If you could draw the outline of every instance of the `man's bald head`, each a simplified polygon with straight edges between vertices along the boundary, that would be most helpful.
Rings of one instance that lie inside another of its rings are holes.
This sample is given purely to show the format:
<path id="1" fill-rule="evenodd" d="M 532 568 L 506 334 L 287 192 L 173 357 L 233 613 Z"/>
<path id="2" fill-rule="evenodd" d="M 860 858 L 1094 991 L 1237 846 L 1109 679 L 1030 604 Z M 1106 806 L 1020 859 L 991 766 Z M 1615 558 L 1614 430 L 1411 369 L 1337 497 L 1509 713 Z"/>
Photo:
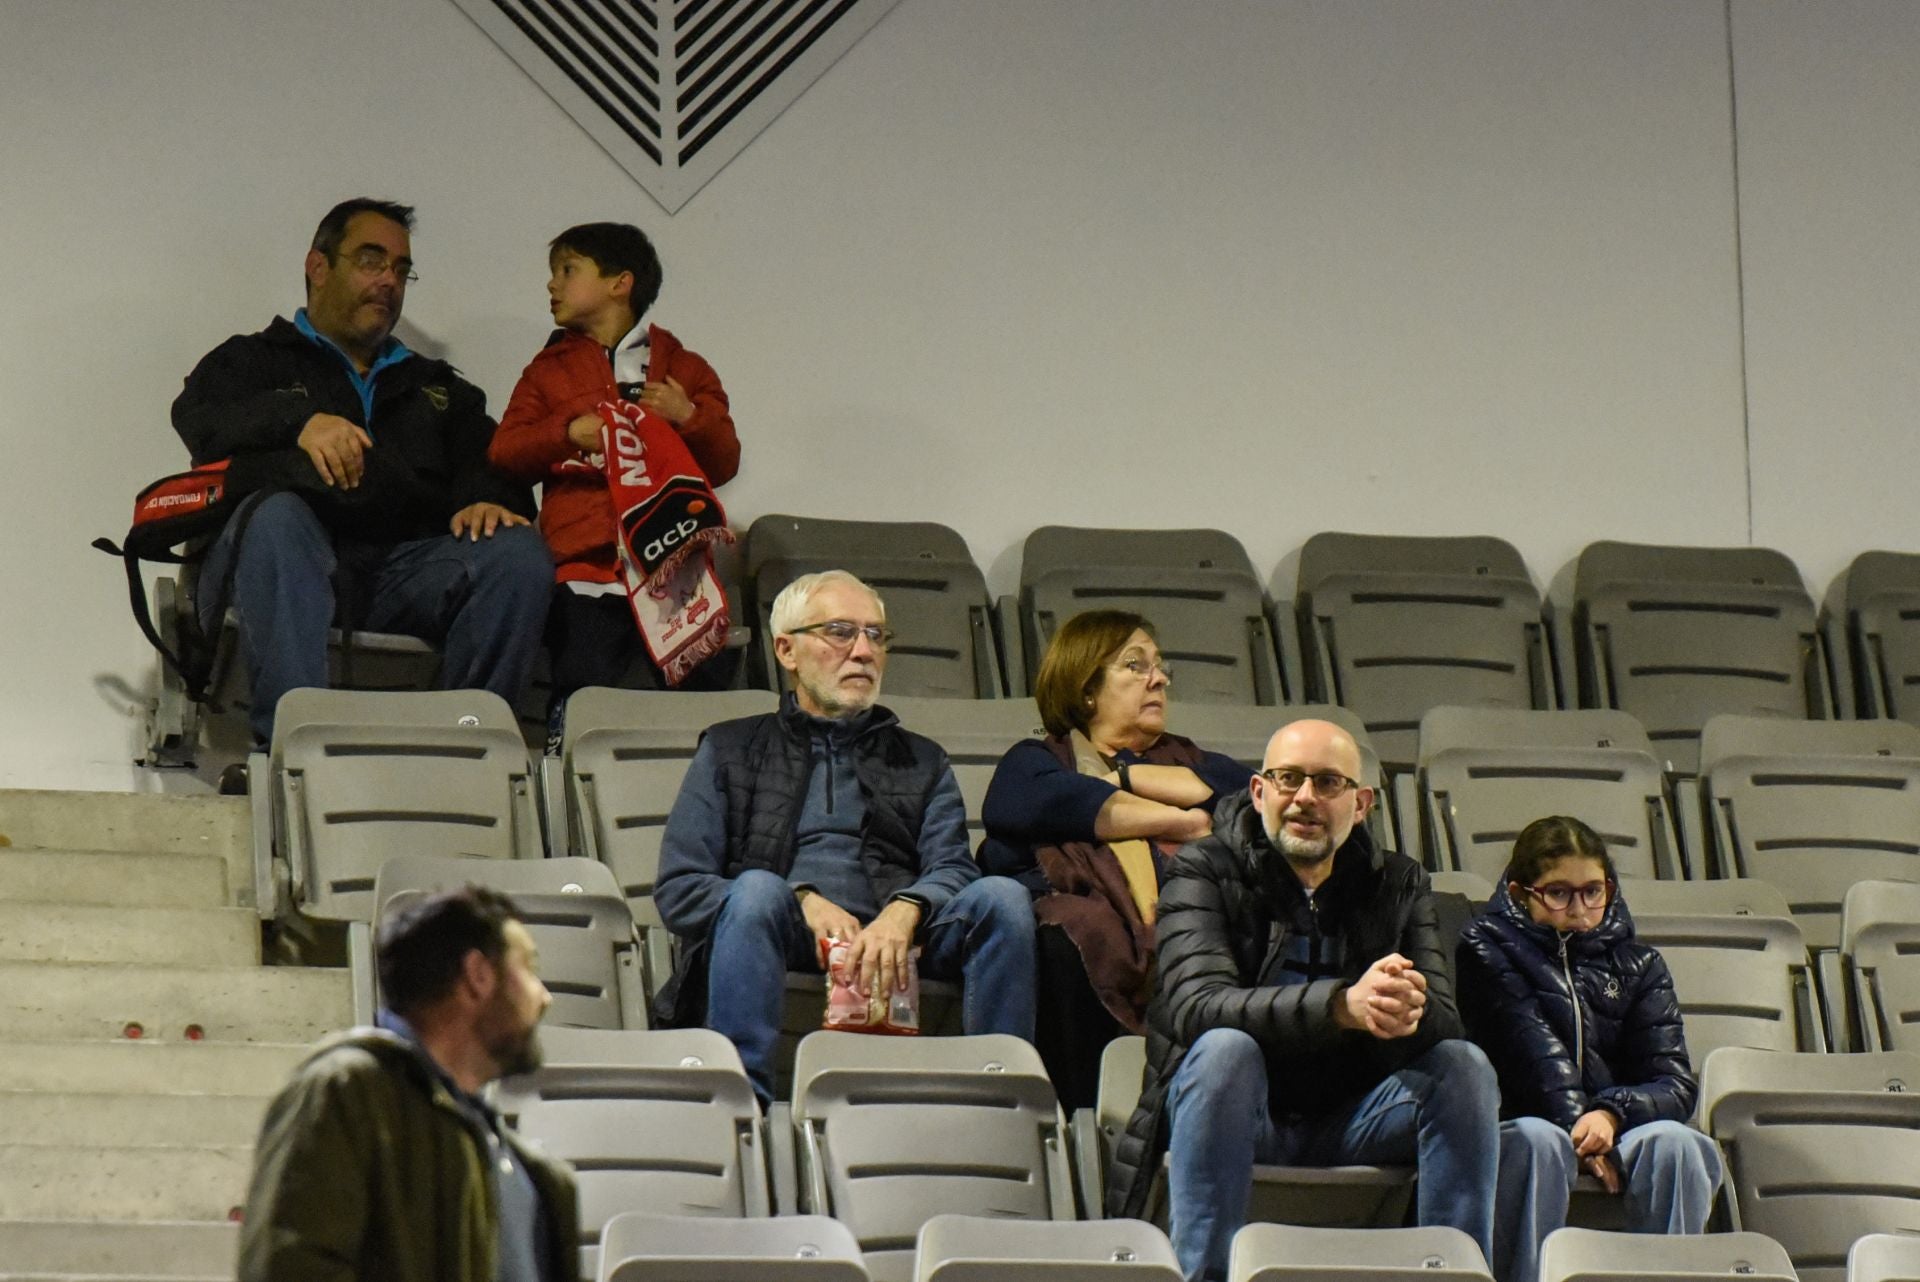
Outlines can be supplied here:
<path id="1" fill-rule="evenodd" d="M 1270 739 L 1263 761 L 1263 771 L 1250 782 L 1250 794 L 1269 838 L 1309 887 L 1317 886 L 1331 870 L 1330 858 L 1348 838 L 1356 822 L 1365 817 L 1374 796 L 1371 789 L 1361 786 L 1362 757 L 1354 738 L 1341 726 L 1322 720 L 1300 720 L 1284 726 Z"/>

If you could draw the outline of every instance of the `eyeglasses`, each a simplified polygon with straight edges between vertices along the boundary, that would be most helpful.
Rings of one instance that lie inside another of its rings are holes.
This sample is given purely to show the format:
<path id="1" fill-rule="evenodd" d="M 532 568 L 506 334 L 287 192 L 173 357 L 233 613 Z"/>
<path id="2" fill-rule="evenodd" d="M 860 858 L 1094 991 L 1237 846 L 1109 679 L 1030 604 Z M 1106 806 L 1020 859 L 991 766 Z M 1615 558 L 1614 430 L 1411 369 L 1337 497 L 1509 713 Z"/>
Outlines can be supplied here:
<path id="1" fill-rule="evenodd" d="M 1164 661 L 1148 661 L 1137 657 L 1128 659 L 1112 665 L 1114 670 L 1123 671 L 1138 679 L 1151 680 L 1152 674 L 1158 672 L 1166 682 L 1171 683 L 1174 678 L 1173 668 Z"/>
<path id="2" fill-rule="evenodd" d="M 1525 886 L 1525 890 L 1551 911 L 1566 911 L 1576 897 L 1586 908 L 1601 908 L 1607 903 L 1611 889 L 1611 883 L 1603 881 L 1576 887 L 1558 883 L 1545 886 Z"/>
<path id="3" fill-rule="evenodd" d="M 358 270 L 367 275 L 376 277 L 391 269 L 399 280 L 409 283 L 417 282 L 419 278 L 410 259 L 392 257 L 385 251 L 373 246 L 365 246 L 349 254 L 340 254 Z"/>
<path id="4" fill-rule="evenodd" d="M 1284 792 L 1292 793 L 1298 791 L 1310 780 L 1315 793 L 1320 798 L 1331 799 L 1341 796 L 1351 788 L 1361 787 L 1360 782 L 1340 773 L 1330 771 L 1309 773 L 1294 769 L 1276 768 L 1262 771 L 1260 775 Z"/>
<path id="5" fill-rule="evenodd" d="M 858 625 L 848 620 L 834 619 L 791 629 L 787 635 L 815 634 L 835 648 L 840 649 L 850 648 L 858 637 L 864 636 L 874 650 L 883 652 L 888 650 L 895 636 L 893 631 L 881 625 Z"/>

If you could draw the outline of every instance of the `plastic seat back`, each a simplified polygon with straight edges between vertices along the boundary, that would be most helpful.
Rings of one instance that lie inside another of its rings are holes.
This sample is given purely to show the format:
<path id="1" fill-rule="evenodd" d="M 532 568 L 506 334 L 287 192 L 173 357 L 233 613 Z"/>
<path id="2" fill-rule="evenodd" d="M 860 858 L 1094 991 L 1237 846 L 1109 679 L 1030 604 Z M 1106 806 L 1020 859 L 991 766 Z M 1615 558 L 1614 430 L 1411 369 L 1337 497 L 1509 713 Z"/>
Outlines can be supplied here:
<path id="1" fill-rule="evenodd" d="M 629 1211 L 613 1215 L 603 1229 L 599 1282 L 789 1282 L 869 1282 L 858 1246 L 845 1226 L 825 1216 L 784 1216 L 772 1218 L 730 1218 L 663 1215 Z"/>
<path id="2" fill-rule="evenodd" d="M 767 514 L 755 520 L 747 532 L 745 560 L 769 685 L 776 687 L 782 674 L 774 657 L 770 618 L 772 602 L 783 587 L 802 575 L 836 568 L 853 573 L 880 593 L 895 640 L 889 654 L 885 682 L 889 693 L 920 697 L 999 698 L 1004 692 L 993 629 L 991 600 L 984 577 L 962 538 L 948 527 L 928 522 L 868 522 Z"/>
<path id="3" fill-rule="evenodd" d="M 1700 729 L 1715 714 L 1769 715 L 1790 718 L 1833 716 L 1833 703 L 1811 599 L 1792 561 L 1771 549 L 1671 547 L 1599 541 L 1583 550 L 1574 570 L 1573 624 L 1581 706 L 1622 709 L 1635 715 L 1678 773 L 1696 770 Z"/>
<path id="4" fill-rule="evenodd" d="M 1709 722 L 1702 740 L 1702 789 L 1721 873 L 1769 880 L 1785 893 L 1812 946 L 1832 949 L 1838 942 L 1840 908 L 1848 887 L 1861 880 L 1920 880 L 1920 729 L 1899 721 L 1784 723 L 1765 718 L 1717 717 Z"/>
<path id="5" fill-rule="evenodd" d="M 1056 629 L 1075 615 L 1095 608 L 1135 611 L 1153 622 L 1162 654 L 1176 671 L 1177 698 L 1189 703 L 1275 704 L 1280 700 L 1276 653 L 1264 606 L 1264 593 L 1242 545 L 1220 530 L 1112 530 L 1046 526 L 1027 536 L 1022 555 L 1020 610 L 1027 671 L 1035 673 Z"/>
<path id="6" fill-rule="evenodd" d="M 1865 1050 L 1920 1051 L 1920 883 L 1861 882 L 1849 889 L 1844 903 L 1841 949 L 1852 984 L 1856 1026 L 1862 1031 Z"/>
<path id="7" fill-rule="evenodd" d="M 1433 866 L 1471 871 L 1493 883 L 1502 876 L 1518 834 L 1531 821 L 1553 813 L 1577 816 L 1603 836 L 1622 877 L 1677 877 L 1681 869 L 1662 769 L 1641 726 L 1629 715 L 1612 711 L 1547 712 L 1445 707 L 1431 710 L 1422 721 L 1419 775 Z"/>
<path id="8" fill-rule="evenodd" d="M 643 692 L 593 688 L 580 691 L 569 700 L 563 757 L 567 800 L 576 854 L 601 861 L 612 870 L 642 935 L 644 948 L 643 986 L 650 997 L 671 972 L 671 944 L 653 899 L 664 827 L 701 736 L 712 723 L 775 711 L 779 698 L 768 691 L 730 691 L 714 693 Z"/>
<path id="9" fill-rule="evenodd" d="M 1053 1089 L 1030 1043 L 1002 1034 L 933 1038 L 890 1038 L 816 1031 L 801 1042 L 794 1067 L 793 1119 L 800 1132 L 803 1210 L 831 1214 L 854 1230 L 875 1279 L 910 1279 L 918 1230 L 937 1210 L 1018 1219 L 1072 1219 L 1075 1209 L 1063 1127 Z"/>
<path id="10" fill-rule="evenodd" d="M 545 1020 L 549 1025 L 600 1029 L 645 1028 L 645 1005 L 640 983 L 639 951 L 633 922 L 611 873 L 604 865 L 580 857 L 510 862 L 416 855 L 391 858 L 378 873 L 375 894 L 383 918 L 420 896 L 478 883 L 510 895 L 538 951 L 538 972 L 553 999 Z"/>
<path id="11" fill-rule="evenodd" d="M 1709 1055 L 1702 1079 L 1702 1117 L 1727 1156 L 1729 1181 L 1741 1228 L 1766 1234 L 1784 1246 L 1801 1278 L 1821 1282 L 1842 1282 L 1853 1241 L 1869 1232 L 1920 1229 L 1920 1146 L 1913 1137 L 1920 1124 L 1920 1055 L 1896 1052 L 1840 1055 L 1771 1053 L 1730 1047 Z"/>
<path id="12" fill-rule="evenodd" d="M 1251 1222 L 1236 1233 L 1231 1248 L 1228 1275 L 1231 1282 L 1316 1282 L 1334 1276 L 1345 1282 L 1419 1282 L 1423 1279 L 1454 1279 L 1458 1282 L 1491 1282 L 1491 1272 L 1477 1244 L 1463 1231 L 1446 1227 L 1327 1228 Z"/>
<path id="13" fill-rule="evenodd" d="M 1540 1282 L 1704 1282 L 1708 1279 L 1738 1278 L 1745 1282 L 1795 1282 L 1797 1275 L 1785 1250 L 1777 1242 L 1760 1233 L 1650 1234 L 1604 1231 L 1585 1228 L 1562 1228 L 1548 1235 L 1540 1251 Z"/>
<path id="14" fill-rule="evenodd" d="M 1183 1276 L 1166 1234 L 1144 1221 L 1122 1219 L 1071 1221 L 1010 1220 L 996 1217 L 946 1214 L 933 1217 L 922 1226 L 918 1241 L 914 1282 L 1178 1282 Z"/>
<path id="15" fill-rule="evenodd" d="M 513 711 L 495 694 L 473 690 L 404 693 L 301 689 L 282 697 L 269 756 L 275 856 L 285 861 L 294 907 L 312 919 L 367 922 L 374 917 L 374 880 L 387 859 L 400 854 L 433 854 L 501 859 L 538 859 L 544 851 L 531 764 Z"/>
<path id="16" fill-rule="evenodd" d="M 1309 538 L 1300 556 L 1295 600 L 1308 697 L 1345 706 L 1358 713 L 1391 769 L 1407 768 L 1415 762 L 1421 717 L 1442 705 L 1545 709 L 1556 705 L 1538 591 L 1516 549 L 1496 538 L 1420 538 L 1324 533 Z"/>
<path id="17" fill-rule="evenodd" d="M 1639 941 L 1657 948 L 1671 972 L 1691 1061 L 1697 1073 L 1711 1051 L 1724 1046 L 1760 1048 L 1784 1052 L 1823 1048 L 1824 1036 L 1816 1018 L 1807 955 L 1798 926 L 1788 918 L 1721 915 L 1667 915 L 1635 912 L 1634 918 Z"/>
<path id="18" fill-rule="evenodd" d="M 1036 704 L 1029 698 L 965 701 L 949 699 L 894 697 L 883 692 L 882 703 L 898 716 L 903 727 L 937 742 L 945 750 L 964 799 L 971 845 L 977 847 L 983 832 L 982 809 L 987 788 L 1002 756 L 1019 740 L 1045 736 Z"/>

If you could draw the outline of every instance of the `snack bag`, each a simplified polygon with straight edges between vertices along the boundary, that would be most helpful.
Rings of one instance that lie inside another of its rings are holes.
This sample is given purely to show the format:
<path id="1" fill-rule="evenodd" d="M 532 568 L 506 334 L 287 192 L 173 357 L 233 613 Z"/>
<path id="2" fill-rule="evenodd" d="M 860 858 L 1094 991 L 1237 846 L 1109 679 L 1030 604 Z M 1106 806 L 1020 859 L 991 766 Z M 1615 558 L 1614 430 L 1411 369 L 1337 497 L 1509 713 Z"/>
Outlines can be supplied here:
<path id="1" fill-rule="evenodd" d="M 917 961 L 920 949 L 909 949 L 905 986 L 889 992 L 876 992 L 863 996 L 857 989 L 857 974 L 847 969 L 845 962 L 850 946 L 847 941 L 829 940 L 820 943 L 822 965 L 827 975 L 826 1007 L 822 1027 L 830 1030 L 895 1035 L 918 1035 L 920 1031 Z"/>

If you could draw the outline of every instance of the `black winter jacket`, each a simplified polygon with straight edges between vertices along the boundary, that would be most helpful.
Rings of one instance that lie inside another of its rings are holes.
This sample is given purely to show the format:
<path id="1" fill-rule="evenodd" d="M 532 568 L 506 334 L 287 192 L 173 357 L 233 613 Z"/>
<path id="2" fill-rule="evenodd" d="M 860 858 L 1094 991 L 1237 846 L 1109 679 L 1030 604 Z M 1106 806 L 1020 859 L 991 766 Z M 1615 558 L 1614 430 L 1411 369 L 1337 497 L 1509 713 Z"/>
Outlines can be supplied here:
<path id="1" fill-rule="evenodd" d="M 334 414 L 368 428 L 362 403 L 340 354 L 311 340 L 286 318 L 276 318 L 264 331 L 230 338 L 199 361 L 172 407 L 172 422 L 197 464 L 231 458 L 233 484 L 242 489 L 285 489 L 300 493 L 334 534 L 363 542 L 392 542 L 447 533 L 452 514 L 477 501 L 494 502 L 530 518 L 535 514 L 530 490 L 491 471 L 485 455 L 496 424 L 486 413 L 485 396 L 445 361 L 415 354 L 382 371 L 377 380 L 365 475 L 355 490 L 328 488 L 295 441 L 313 413 Z"/>
<path id="2" fill-rule="evenodd" d="M 1157 912 L 1158 982 L 1148 1013 L 1148 1062 L 1140 1103 L 1112 1155 L 1106 1213 L 1116 1217 L 1139 1217 L 1167 1141 L 1164 1094 L 1187 1049 L 1206 1031 L 1230 1027 L 1251 1034 L 1266 1052 L 1273 1117 L 1310 1116 L 1356 1101 L 1381 1080 L 1443 1039 L 1463 1036 L 1425 869 L 1400 854 L 1376 849 L 1364 827 L 1357 826 L 1334 856 L 1334 870 L 1313 898 L 1310 919 L 1343 939 L 1337 970 L 1303 984 L 1268 986 L 1261 981 L 1281 955 L 1308 903 L 1296 876 L 1265 835 L 1259 811 L 1244 792 L 1218 805 L 1212 835 L 1182 849 L 1169 870 Z M 1375 962 L 1395 951 L 1407 957 L 1428 981 L 1428 1006 L 1417 1033 L 1386 1042 L 1336 1026 L 1332 1003 Z"/>
<path id="3" fill-rule="evenodd" d="M 1533 921 L 1525 907 L 1512 901 L 1503 883 L 1484 912 L 1461 934 L 1456 957 L 1462 1012 L 1471 1036 L 1487 1053 L 1499 1073 L 1504 1116 L 1541 1116 L 1568 1130 L 1582 1114 L 1597 1106 L 1615 1113 L 1623 1131 L 1657 1120 L 1686 1121 L 1698 1097 L 1670 972 L 1656 949 L 1637 941 L 1627 904 L 1616 894 L 1600 924 L 1590 931 L 1565 934 Z"/>

